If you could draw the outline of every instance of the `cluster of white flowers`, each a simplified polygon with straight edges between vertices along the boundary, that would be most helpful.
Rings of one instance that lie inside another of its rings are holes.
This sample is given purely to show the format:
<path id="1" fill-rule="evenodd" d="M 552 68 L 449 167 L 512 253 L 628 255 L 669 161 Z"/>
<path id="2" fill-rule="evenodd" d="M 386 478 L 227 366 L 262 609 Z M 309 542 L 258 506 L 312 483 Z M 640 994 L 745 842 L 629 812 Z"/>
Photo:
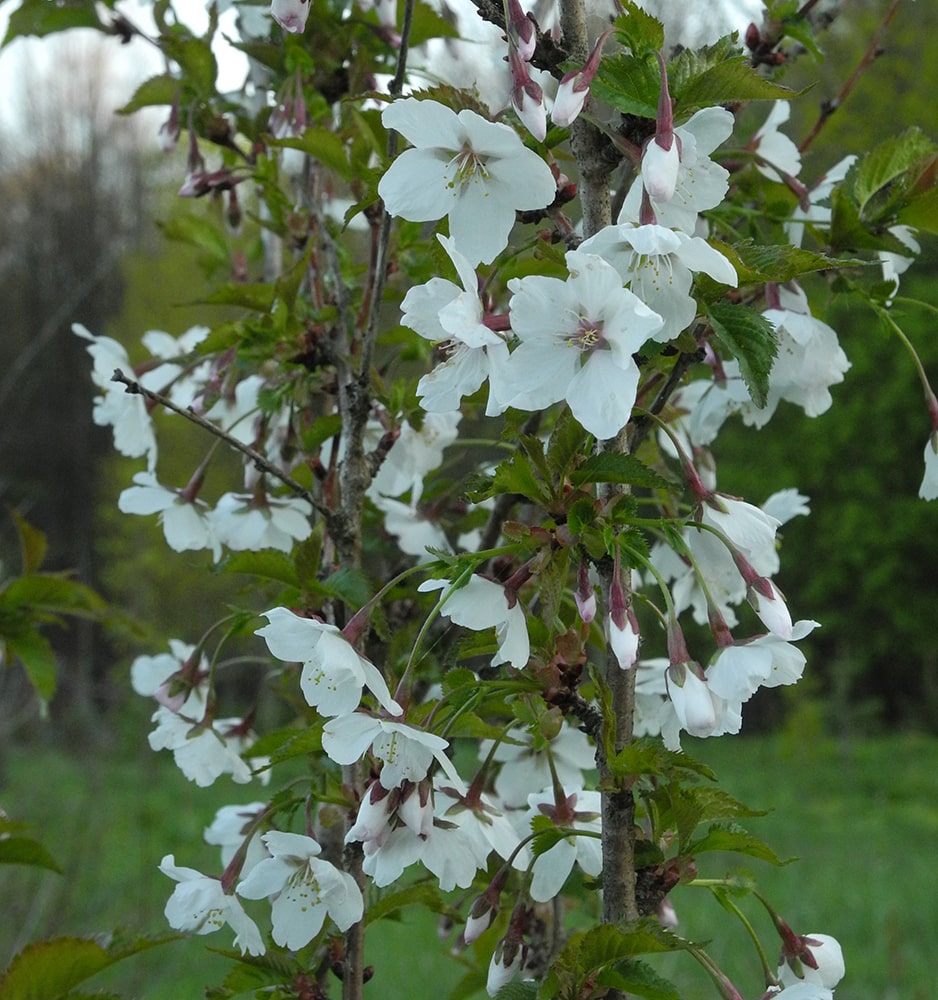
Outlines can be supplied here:
<path id="1" fill-rule="evenodd" d="M 458 281 L 438 276 L 407 290 L 401 305 L 403 325 L 436 347 L 442 360 L 416 384 L 423 421 L 372 407 L 365 447 L 381 459 L 366 496 L 403 553 L 422 560 L 473 545 L 474 537 L 451 540 L 426 508 L 424 488 L 458 434 L 463 401 L 486 388 L 486 417 L 565 404 L 581 427 L 600 442 L 615 438 L 632 419 L 642 384 L 643 358 L 687 333 L 699 315 L 696 281 L 737 288 L 738 271 L 709 235 L 704 217 L 727 197 L 730 174 L 713 157 L 732 132 L 735 117 L 723 107 L 704 108 L 675 125 L 662 58 L 662 109 L 615 222 L 578 243 L 550 275 L 515 272 L 500 303 L 488 284 L 512 242 L 525 251 L 517 213 L 549 217 L 565 181 L 543 155 L 548 111 L 530 64 L 537 38 L 520 2 L 507 3 L 508 85 L 504 99 L 531 134 L 525 142 L 512 125 L 414 96 L 390 101 L 382 121 L 409 143 L 383 174 L 376 189 L 390 215 L 418 223 L 445 222 L 448 234 L 438 236 Z M 676 751 L 683 732 L 699 738 L 740 732 L 743 706 L 761 688 L 796 683 L 806 660 L 797 646 L 819 623 L 794 619 L 778 586 L 778 528 L 807 509 L 807 498 L 789 489 L 756 506 L 718 492 L 707 449 L 731 414 L 759 429 L 785 401 L 819 416 L 850 365 L 833 329 L 813 316 L 804 292 L 794 281 L 766 287 L 764 316 L 779 342 L 764 407 L 753 405 L 738 361 L 708 352 L 703 376 L 684 383 L 670 399 L 676 417 L 658 442 L 664 460 L 680 461 L 694 498 L 678 526 L 680 550 L 656 543 L 641 575 L 621 567 L 619 552 L 603 631 L 621 669 L 636 672 L 635 736 L 654 735 Z M 297 691 L 318 717 L 315 737 L 336 769 L 366 762 L 369 776 L 344 841 L 362 846 L 364 873 L 379 887 L 389 886 L 417 863 L 433 874 L 444 891 L 469 888 L 495 857 L 524 873 L 529 899 L 543 903 L 559 895 L 575 867 L 592 878 L 601 874 L 602 796 L 588 786 L 595 750 L 586 734 L 565 722 L 547 735 L 512 725 L 480 746 L 481 771 L 469 779 L 458 771 L 449 739 L 433 730 L 435 710 L 411 710 L 411 688 L 359 651 L 355 619 L 345 628 L 276 606 L 256 631 L 274 660 L 294 666 Z M 254 449 L 285 476 L 294 427 L 291 404 L 275 407 L 267 375 L 234 376 L 196 351 L 209 331 L 195 327 L 178 339 L 153 331 L 143 339 L 152 358 L 137 370 L 117 342 L 75 326 L 93 358 L 96 423 L 112 427 L 118 452 L 147 462 L 118 500 L 124 513 L 159 516 L 167 544 L 176 551 L 234 552 L 267 548 L 289 553 L 314 530 L 309 500 L 275 493 L 271 476 L 248 466 L 242 492 L 226 492 L 211 503 L 202 495 L 204 468 L 183 488 L 168 488 L 157 479 L 157 444 L 147 399 L 112 380 L 115 369 L 215 425 L 221 435 Z M 363 918 L 362 890 L 312 834 L 276 829 L 264 802 L 223 808 L 204 836 L 220 849 L 224 875 L 213 878 L 164 858 L 160 870 L 178 883 L 165 909 L 171 926 L 205 935 L 228 923 L 243 954 L 262 954 L 264 939 L 240 900 L 269 900 L 274 942 L 293 951 L 318 938 L 328 918 L 341 931 Z M 269 761 L 253 759 L 251 718 L 216 718 L 213 670 L 201 649 L 172 640 L 169 653 L 138 657 L 131 668 L 134 689 L 156 700 L 150 746 L 171 751 L 184 776 L 204 787 L 227 773 L 237 784 L 266 779 Z M 416 590 L 440 596 L 432 615 L 490 638 L 488 668 L 524 671 L 539 655 L 519 578 L 498 579 L 455 558 L 451 577 L 438 565 Z M 763 20 L 762 0 L 723 0 L 707 5 L 645 0 L 640 5 L 666 22 L 665 45 L 699 46 Z M 825 935 L 809 935 L 779 969 L 778 982 L 790 1000 L 828 1000 L 844 972 L 839 944 Z M 782 133 L 789 107 L 779 102 L 748 147 L 755 168 L 770 181 L 792 185 L 802 169 L 797 147 Z M 668 606 L 668 657 L 639 659 L 641 630 L 625 592 L 647 589 L 654 580 Z M 852 165 L 844 160 L 804 195 L 787 228 L 792 242 L 831 223 L 830 195 Z M 607 33 L 599 33 L 587 64 L 563 77 L 551 108 L 554 125 L 569 125 L 583 110 Z M 490 995 L 524 967 L 524 953 L 511 926 L 491 957 Z M 712 628 L 718 647 L 706 667 L 691 658 L 676 620 L 685 612 Z M 272 0 L 271 15 L 289 32 L 305 30 L 309 0 Z M 597 608 L 585 557 L 574 598 L 587 634 Z M 927 442 L 922 497 L 938 498 L 938 437 Z M 324 443 L 315 459 L 324 478 L 345 460 L 342 436 Z M 362 9 L 376 9 L 385 38 L 395 36 L 394 3 L 362 0 Z M 468 943 L 486 929 L 495 912 L 488 899 L 463 932 Z M 731 635 L 746 602 L 762 629 L 741 639 Z M 908 259 L 895 253 L 882 258 L 884 276 L 897 285 Z M 916 253 L 915 233 L 897 228 L 895 238 Z M 548 829 L 551 845 L 539 851 L 535 833 Z"/>

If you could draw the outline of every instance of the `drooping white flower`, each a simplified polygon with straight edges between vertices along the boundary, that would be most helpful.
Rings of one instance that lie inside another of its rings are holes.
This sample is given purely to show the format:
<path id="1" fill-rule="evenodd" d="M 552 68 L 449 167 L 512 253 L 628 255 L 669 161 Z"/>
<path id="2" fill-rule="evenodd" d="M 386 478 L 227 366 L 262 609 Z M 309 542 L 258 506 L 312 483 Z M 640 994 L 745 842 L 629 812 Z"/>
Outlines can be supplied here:
<path id="1" fill-rule="evenodd" d="M 249 918 L 235 895 L 225 893 L 219 880 L 208 877 L 193 869 L 175 865 L 174 855 L 164 856 L 159 866 L 160 871 L 178 883 L 166 905 L 164 912 L 167 920 L 172 928 L 202 935 L 218 931 L 226 922 L 236 933 L 234 944 L 240 948 L 242 954 L 261 955 L 265 949 L 260 933 L 255 923 Z"/>
<path id="2" fill-rule="evenodd" d="M 924 452 L 924 462 L 925 470 L 919 492 L 919 497 L 925 500 L 933 500 L 938 499 L 938 432 L 933 432 L 927 440 Z"/>
<path id="3" fill-rule="evenodd" d="M 168 749 L 172 751 L 175 762 L 185 776 L 200 787 L 209 787 L 222 774 L 230 774 L 235 783 L 244 784 L 252 780 L 252 769 L 242 756 L 256 739 L 255 735 L 245 730 L 243 720 L 236 718 L 204 720 L 204 695 L 198 688 L 189 697 L 178 713 L 161 705 L 151 718 L 157 727 L 149 734 L 148 741 L 152 750 Z"/>
<path id="4" fill-rule="evenodd" d="M 416 222 L 433 221 L 447 216 L 456 247 L 472 264 L 489 263 L 507 246 L 516 211 L 545 208 L 553 201 L 557 187 L 548 165 L 535 153 L 524 146 L 519 137 L 508 125 L 490 122 L 468 109 L 457 113 L 437 102 L 407 98 L 390 103 L 381 116 L 386 127 L 396 129 L 413 145 L 396 158 L 379 182 L 378 191 L 389 213 Z"/>
<path id="5" fill-rule="evenodd" d="M 473 574 L 465 585 L 456 590 L 447 591 L 441 601 L 440 612 L 456 624 L 475 630 L 495 628 L 498 646 L 491 665 L 496 666 L 506 662 L 519 669 L 526 666 L 531 653 L 524 611 L 519 602 L 510 605 L 504 586 Z M 421 593 L 444 590 L 450 586 L 450 580 L 431 579 L 423 582 L 418 588 Z"/>
<path id="6" fill-rule="evenodd" d="M 182 407 L 190 407 L 204 387 L 204 382 L 211 368 L 211 361 L 206 360 L 194 366 L 183 367 L 182 360 L 193 353 L 195 349 L 210 333 L 210 327 L 198 325 L 192 327 L 176 338 L 164 331 L 150 330 L 143 334 L 141 342 L 154 358 L 160 359 L 165 363 L 143 374 L 141 381 L 149 387 L 164 390 L 172 401 Z"/>
<path id="7" fill-rule="evenodd" d="M 114 446 L 120 454 L 133 458 L 146 456 L 149 471 L 156 469 L 157 443 L 145 399 L 140 393 L 127 393 L 123 384 L 113 381 L 114 369 L 119 369 L 129 377 L 133 377 L 133 368 L 124 348 L 112 338 L 94 335 L 82 325 L 76 323 L 71 327 L 75 334 L 90 342 L 88 350 L 93 362 L 92 380 L 101 393 L 94 401 L 93 418 L 95 425 L 113 427 Z"/>
<path id="8" fill-rule="evenodd" d="M 535 858 L 532 868 L 533 876 L 530 891 L 533 900 L 545 903 L 559 894 L 575 863 L 588 875 L 595 876 L 602 871 L 602 853 L 601 842 L 597 837 L 571 835 L 560 840 L 552 847 Z M 598 791 L 578 790 L 570 794 L 558 813 L 556 806 L 553 789 L 529 795 L 529 820 L 538 814 L 552 816 L 560 826 L 569 827 L 592 834 L 600 833 L 602 829 L 601 811 L 601 797 Z"/>
<path id="9" fill-rule="evenodd" d="M 271 0 L 271 14 L 275 21 L 285 30 L 291 33 L 299 33 L 304 30 L 311 6 L 311 0 Z"/>
<path id="10" fill-rule="evenodd" d="M 755 134 L 752 146 L 758 157 L 756 164 L 758 171 L 770 180 L 781 182 L 779 171 L 791 177 L 797 177 L 801 167 L 801 156 L 797 146 L 790 138 L 779 131 L 779 127 L 789 120 L 791 111 L 790 102 L 779 100 L 774 105 L 764 124 Z"/>
<path id="11" fill-rule="evenodd" d="M 493 760 L 502 765 L 495 779 L 494 787 L 497 797 L 504 806 L 514 809 L 526 805 L 529 794 L 551 787 L 552 776 L 546 748 L 534 744 L 531 734 L 525 729 L 513 728 L 508 731 L 506 739 L 494 750 Z M 550 753 L 557 779 L 563 787 L 583 787 L 584 773 L 595 768 L 595 751 L 586 734 L 565 722 L 557 735 L 550 742 Z M 492 749 L 492 740 L 484 740 L 480 742 L 479 758 L 485 761 Z"/>
<path id="12" fill-rule="evenodd" d="M 295 542 L 309 537 L 313 527 L 311 522 L 312 506 L 307 500 L 296 496 L 274 497 L 268 495 L 259 501 L 256 495 L 227 493 L 220 497 L 210 515 L 210 522 L 218 541 L 234 551 L 247 551 L 270 548 L 289 553 Z"/>
<path id="13" fill-rule="evenodd" d="M 770 576 L 777 572 L 780 563 L 775 542 L 779 522 L 758 507 L 746 501 L 721 494 L 713 494 L 702 505 L 700 515 L 701 523 L 716 529 L 729 540 L 761 575 Z"/>
<path id="14" fill-rule="evenodd" d="M 486 991 L 490 997 L 495 997 L 503 987 L 512 981 L 521 969 L 525 958 L 525 952 L 524 948 L 517 948 L 510 957 L 502 948 L 500 944 L 491 958 L 487 976 Z"/>
<path id="15" fill-rule="evenodd" d="M 791 220 L 785 227 L 790 242 L 795 246 L 801 246 L 806 224 L 818 225 L 825 227 L 831 222 L 832 210 L 828 204 L 834 188 L 843 181 L 857 159 L 856 155 L 848 155 L 828 171 L 809 192 L 807 206 L 798 205 L 792 214 Z"/>
<path id="16" fill-rule="evenodd" d="M 493 850 L 505 861 L 515 852 L 514 868 L 525 869 L 530 861 L 530 854 L 526 846 L 518 850 L 520 837 L 515 827 L 490 796 L 482 793 L 472 808 L 468 806 L 464 798 L 456 797 L 455 790 L 449 787 L 435 789 L 437 813 L 447 823 L 452 823 L 461 829 L 471 842 L 473 855 L 478 861 L 480 867 L 484 867 L 487 858 Z M 440 777 L 436 783 L 441 786 L 446 779 Z"/>
<path id="17" fill-rule="evenodd" d="M 596 254 L 567 253 L 568 280 L 538 275 L 508 281 L 512 294 L 510 310 L 512 328 L 521 340 L 496 380 L 498 398 L 507 405 L 536 411 L 566 399 L 576 420 L 588 431 L 603 440 L 615 436 L 630 419 L 640 374 L 632 355 L 662 328 L 663 320 L 623 285 L 617 270 Z"/>
<path id="18" fill-rule="evenodd" d="M 811 968 L 806 962 L 801 962 L 801 975 L 797 975 L 787 961 L 778 968 L 778 978 L 783 988 L 783 999 L 789 996 L 788 990 L 802 983 L 818 986 L 824 989 L 833 990 L 839 983 L 845 974 L 845 965 L 842 950 L 838 941 L 830 935 L 812 932 L 804 936 L 805 943 L 817 964 L 817 968 Z"/>
<path id="19" fill-rule="evenodd" d="M 682 729 L 695 737 L 706 737 L 715 734 L 723 708 L 721 702 L 709 686 L 707 679 L 698 665 L 692 662 L 680 664 L 671 664 L 666 673 L 667 693 Z"/>
<path id="20" fill-rule="evenodd" d="M 764 625 L 773 634 L 785 640 L 791 639 L 793 627 L 791 615 L 784 598 L 780 591 L 772 581 L 762 578 L 762 583 L 750 585 L 747 594 L 747 598 L 751 606 Z"/>
<path id="21" fill-rule="evenodd" d="M 787 986 L 784 990 L 776 995 L 784 1000 L 835 1000 L 833 991 L 819 985 L 805 982 L 798 982 Z"/>
<path id="22" fill-rule="evenodd" d="M 408 504 L 374 492 L 370 498 L 375 507 L 384 514 L 385 531 L 397 538 L 400 550 L 406 554 L 416 556 L 421 561 L 434 560 L 435 556 L 428 552 L 429 548 L 445 551 L 453 550 L 443 530 L 435 523 L 426 517 L 414 501 Z"/>
<path id="23" fill-rule="evenodd" d="M 203 832 L 203 838 L 208 844 L 220 847 L 221 863 L 226 868 L 241 847 L 251 827 L 266 808 L 266 803 L 254 802 L 243 805 L 232 805 L 221 807 L 216 813 L 212 822 Z M 244 876 L 260 861 L 270 856 L 261 838 L 255 834 L 251 838 L 240 873 Z"/>
<path id="24" fill-rule="evenodd" d="M 398 497 L 410 491 L 412 501 L 419 499 L 423 489 L 424 476 L 441 466 L 444 451 L 457 437 L 461 414 L 457 411 L 451 412 L 428 413 L 418 431 L 407 420 L 401 424 L 399 436 L 395 440 L 368 489 L 369 497 L 379 494 L 385 496 Z"/>
<path id="25" fill-rule="evenodd" d="M 335 626 L 298 616 L 286 608 L 279 607 L 263 613 L 270 623 L 255 632 L 264 638 L 272 655 L 283 661 L 303 663 L 300 685 L 307 702 L 325 716 L 348 715 L 358 707 L 364 686 L 368 688 L 383 708 L 393 715 L 402 715 L 402 709 L 392 698 L 384 678 L 375 666 L 358 653 Z"/>
<path id="26" fill-rule="evenodd" d="M 697 303 L 690 294 L 694 271 L 704 273 L 722 283 L 736 288 L 738 278 L 734 267 L 725 257 L 701 238 L 657 225 L 637 226 L 629 222 L 618 225 L 606 227 L 580 245 L 579 251 L 597 254 L 614 267 L 624 283 L 653 311 L 662 317 L 664 326 L 651 337 L 657 341 L 667 341 L 677 336 L 690 325 L 697 313 Z"/>
<path id="27" fill-rule="evenodd" d="M 216 563 L 221 555 L 221 546 L 215 535 L 210 509 L 205 502 L 196 498 L 189 501 L 180 491 L 161 486 L 153 472 L 142 471 L 135 474 L 133 478 L 134 485 L 121 492 L 118 501 L 118 508 L 124 513 L 147 515 L 158 513 L 167 544 L 175 551 L 210 549 Z"/>
<path id="28" fill-rule="evenodd" d="M 330 758 L 340 765 L 352 764 L 361 759 L 369 748 L 385 763 L 378 778 L 383 787 L 389 790 L 399 786 L 406 780 L 417 783 L 425 777 L 434 758 L 461 785 L 461 781 L 445 753 L 449 743 L 440 736 L 405 724 L 389 721 L 356 712 L 331 719 L 324 727 L 322 739 L 323 749 Z"/>
<path id="29" fill-rule="evenodd" d="M 691 234 L 695 232 L 698 214 L 720 204 L 728 189 L 728 171 L 710 159 L 710 154 L 733 133 L 734 116 L 723 108 L 713 107 L 699 110 L 685 123 L 675 128 L 674 133 L 679 142 L 680 158 L 673 196 L 668 199 L 658 200 L 649 193 L 657 223 L 661 226 Z M 643 180 L 641 176 L 636 178 L 626 197 L 617 222 L 638 224 L 641 218 Z"/>
<path id="30" fill-rule="evenodd" d="M 363 898 L 353 876 L 319 857 L 321 846 L 311 837 L 286 832 L 272 831 L 263 835 L 263 840 L 272 857 L 256 864 L 237 888 L 237 894 L 250 899 L 272 898 L 272 936 L 276 943 L 291 950 L 298 950 L 310 942 L 320 931 L 328 914 L 340 931 L 344 931 L 361 919 L 363 912 Z"/>
<path id="31" fill-rule="evenodd" d="M 878 251 L 877 256 L 882 262 L 883 277 L 884 281 L 895 284 L 893 295 L 898 291 L 900 277 L 914 262 L 916 257 L 921 251 L 921 246 L 915 237 L 917 232 L 914 228 L 904 225 L 889 226 L 888 232 L 912 252 L 912 256 L 889 251 Z M 890 303 L 893 296 L 889 296 Z"/>
<path id="32" fill-rule="evenodd" d="M 255 419 L 259 411 L 259 397 L 260 391 L 266 383 L 266 379 L 259 375 L 249 375 L 219 397 L 205 414 L 206 418 L 217 424 L 230 435 L 243 444 L 253 444 L 256 436 Z"/>
<path id="33" fill-rule="evenodd" d="M 135 658 L 131 665 L 131 686 L 136 693 L 146 697 L 158 696 L 161 689 L 165 687 L 172 677 L 183 669 L 195 650 L 195 646 L 176 639 L 169 640 L 170 653 L 162 653 L 154 656 L 142 655 Z M 207 675 L 208 662 L 204 655 L 201 658 L 200 670 Z"/>
<path id="34" fill-rule="evenodd" d="M 474 393 L 488 377 L 493 366 L 502 364 L 509 354 L 502 337 L 484 324 L 484 313 L 475 272 L 465 257 L 456 250 L 452 239 L 439 236 L 439 240 L 455 265 L 462 287 L 437 276 L 425 284 L 411 288 L 402 302 L 402 323 L 429 341 L 446 343 L 446 359 L 431 372 L 420 379 L 417 390 L 423 408 L 429 412 L 458 411 L 462 397 Z M 500 411 L 490 391 L 487 416 Z"/>

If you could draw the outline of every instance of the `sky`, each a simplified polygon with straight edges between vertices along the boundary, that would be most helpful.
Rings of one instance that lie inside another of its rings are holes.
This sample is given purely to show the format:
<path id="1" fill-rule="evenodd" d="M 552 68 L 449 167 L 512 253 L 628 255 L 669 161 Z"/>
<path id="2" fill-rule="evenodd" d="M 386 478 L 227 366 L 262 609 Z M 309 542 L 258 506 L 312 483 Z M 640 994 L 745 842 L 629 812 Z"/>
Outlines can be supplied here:
<path id="1" fill-rule="evenodd" d="M 14 129 L 23 125 L 18 119 L 16 95 L 19 91 L 25 67 L 50 68 L 55 64 L 57 46 L 82 44 L 90 46 L 101 44 L 113 69 L 114 88 L 113 105 L 115 109 L 127 101 L 138 84 L 149 77 L 162 72 L 162 63 L 155 48 L 139 38 L 127 46 L 91 31 L 73 31 L 57 38 L 18 38 L 0 51 L 0 90 L 6 97 L 0 104 L 0 125 L 5 129 Z M 240 87 L 246 73 L 246 58 L 218 37 L 215 47 L 220 72 L 219 89 L 223 91 Z M 140 29 L 148 32 L 154 30 L 149 3 L 128 0 L 117 7 Z M 200 0 L 179 0 L 176 7 L 185 11 L 186 23 L 197 33 L 205 31 L 208 21 L 205 4 Z M 19 5 L 15 0 L 0 0 L 0 37 L 5 36 L 10 13 Z M 228 10 L 220 18 L 220 34 L 237 37 L 234 10 Z"/>

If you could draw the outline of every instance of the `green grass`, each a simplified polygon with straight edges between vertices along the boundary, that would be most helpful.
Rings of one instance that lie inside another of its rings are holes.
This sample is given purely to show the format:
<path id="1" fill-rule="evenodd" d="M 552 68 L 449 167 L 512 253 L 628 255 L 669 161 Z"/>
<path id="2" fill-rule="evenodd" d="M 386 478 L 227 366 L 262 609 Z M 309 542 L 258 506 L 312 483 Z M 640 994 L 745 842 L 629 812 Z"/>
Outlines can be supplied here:
<path id="1" fill-rule="evenodd" d="M 745 825 L 783 855 L 801 859 L 779 870 L 755 860 L 746 866 L 774 905 L 798 932 L 822 931 L 836 935 L 844 945 L 849 973 L 838 995 L 846 1000 L 925 1000 L 938 986 L 933 957 L 938 931 L 935 866 L 938 850 L 938 740 L 903 734 L 837 744 L 788 735 L 687 742 L 686 749 L 715 767 L 726 790 L 752 806 L 773 811 Z M 121 927 L 140 934 L 164 931 L 163 907 L 173 885 L 156 868 L 164 853 L 175 853 L 177 863 L 209 871 L 217 869 L 215 850 L 202 843 L 202 831 L 220 805 L 257 798 L 260 789 L 221 782 L 204 791 L 185 781 L 166 757 L 149 754 L 65 756 L 50 749 L 14 749 L 0 803 L 11 818 L 28 822 L 66 871 L 64 876 L 9 865 L 0 870 L 0 964 L 26 942 L 55 934 L 86 934 Z M 377 967 L 371 996 L 419 1000 L 443 998 L 465 972 L 436 936 L 436 917 L 411 912 L 402 922 L 377 927 L 370 937 L 368 960 Z M 231 946 L 224 933 L 167 945 L 128 961 L 88 984 L 148 1000 L 186 1000 L 203 996 L 203 985 L 219 982 L 229 963 L 205 948 Z M 673 896 L 685 937 L 712 942 L 709 949 L 747 997 L 762 991 L 758 961 L 743 931 L 703 889 L 681 888 Z M 684 956 L 665 956 L 655 967 L 681 984 L 686 1000 L 716 996 L 696 966 Z M 740 901 L 771 953 L 776 949 L 769 921 L 755 900 Z M 699 859 L 701 876 L 723 876 L 732 859 L 705 855 Z"/>

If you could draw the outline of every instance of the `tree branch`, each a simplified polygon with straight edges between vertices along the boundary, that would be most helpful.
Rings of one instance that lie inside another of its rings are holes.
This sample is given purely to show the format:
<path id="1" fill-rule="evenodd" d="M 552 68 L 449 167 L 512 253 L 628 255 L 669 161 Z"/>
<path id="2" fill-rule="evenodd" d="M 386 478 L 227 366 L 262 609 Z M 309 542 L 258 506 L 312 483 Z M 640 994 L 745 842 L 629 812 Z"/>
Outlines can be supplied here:
<path id="1" fill-rule="evenodd" d="M 162 393 L 146 388 L 137 381 L 128 377 L 119 369 L 115 369 L 111 380 L 123 384 L 128 394 L 138 394 L 182 416 L 245 455 L 250 458 L 259 470 L 281 482 L 306 501 L 329 522 L 334 514 L 319 502 L 311 492 L 290 476 L 279 469 L 264 455 L 252 447 L 241 442 L 215 424 L 189 408 L 181 407 Z"/>

